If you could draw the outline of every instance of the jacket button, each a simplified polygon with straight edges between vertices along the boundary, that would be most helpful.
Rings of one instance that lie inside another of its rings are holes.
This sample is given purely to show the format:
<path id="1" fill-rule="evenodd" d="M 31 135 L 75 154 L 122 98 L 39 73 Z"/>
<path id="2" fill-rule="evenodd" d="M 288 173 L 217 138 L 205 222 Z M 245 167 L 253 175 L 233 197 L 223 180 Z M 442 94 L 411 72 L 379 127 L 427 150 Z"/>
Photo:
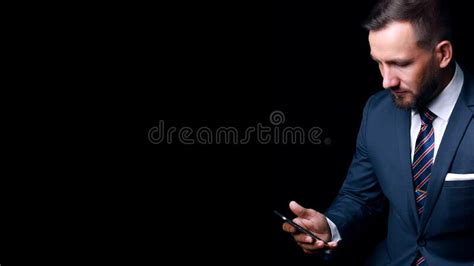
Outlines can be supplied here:
<path id="1" fill-rule="evenodd" d="M 426 245 L 426 241 L 423 239 L 419 239 L 417 242 L 418 245 L 424 247 Z"/>

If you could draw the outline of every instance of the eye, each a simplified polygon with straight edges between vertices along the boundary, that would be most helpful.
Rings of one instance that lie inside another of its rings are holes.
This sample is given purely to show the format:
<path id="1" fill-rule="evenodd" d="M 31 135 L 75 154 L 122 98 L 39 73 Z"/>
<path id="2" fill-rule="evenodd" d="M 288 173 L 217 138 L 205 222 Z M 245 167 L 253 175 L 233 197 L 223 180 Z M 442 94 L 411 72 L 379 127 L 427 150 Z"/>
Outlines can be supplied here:
<path id="1" fill-rule="evenodd" d="M 406 67 L 410 65 L 412 63 L 410 62 L 396 62 L 395 65 L 399 67 Z"/>

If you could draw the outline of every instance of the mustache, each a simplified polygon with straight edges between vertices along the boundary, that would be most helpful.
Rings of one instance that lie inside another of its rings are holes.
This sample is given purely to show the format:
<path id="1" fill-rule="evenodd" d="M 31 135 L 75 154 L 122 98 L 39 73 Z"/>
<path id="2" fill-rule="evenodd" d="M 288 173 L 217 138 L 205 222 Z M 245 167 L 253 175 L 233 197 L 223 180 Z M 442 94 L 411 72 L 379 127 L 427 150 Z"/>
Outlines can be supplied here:
<path id="1" fill-rule="evenodd" d="M 401 90 L 404 91 L 408 91 L 408 90 L 399 86 L 396 86 L 392 87 L 387 88 L 392 91 L 397 91 Z"/>

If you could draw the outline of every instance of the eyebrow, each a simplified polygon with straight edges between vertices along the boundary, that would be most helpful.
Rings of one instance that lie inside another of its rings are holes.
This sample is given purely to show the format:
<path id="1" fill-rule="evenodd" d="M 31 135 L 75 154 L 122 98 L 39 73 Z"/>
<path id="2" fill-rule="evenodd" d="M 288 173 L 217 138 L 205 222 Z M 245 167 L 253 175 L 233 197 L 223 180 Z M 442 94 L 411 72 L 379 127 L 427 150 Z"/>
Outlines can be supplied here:
<path id="1" fill-rule="evenodd" d="M 392 59 L 385 61 L 388 64 L 407 64 L 413 62 L 413 60 L 411 59 L 406 59 L 394 58 L 396 59 Z M 373 60 L 377 62 L 380 62 L 380 60 L 376 58 L 372 55 L 370 55 Z"/>

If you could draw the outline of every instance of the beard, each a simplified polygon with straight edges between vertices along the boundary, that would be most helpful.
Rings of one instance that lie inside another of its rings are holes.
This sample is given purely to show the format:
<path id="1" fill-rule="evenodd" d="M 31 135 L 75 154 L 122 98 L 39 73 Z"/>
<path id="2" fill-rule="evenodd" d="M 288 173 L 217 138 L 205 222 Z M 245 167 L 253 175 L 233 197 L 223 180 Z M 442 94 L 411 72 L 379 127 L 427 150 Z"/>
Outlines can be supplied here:
<path id="1" fill-rule="evenodd" d="M 426 72 L 421 82 L 420 86 L 418 90 L 414 92 L 410 92 L 410 94 L 406 96 L 399 96 L 392 94 L 392 99 L 397 108 L 408 110 L 413 109 L 420 109 L 424 108 L 441 92 L 440 83 L 440 70 L 436 64 L 434 57 L 430 63 Z M 393 91 L 399 88 L 392 88 Z"/>

